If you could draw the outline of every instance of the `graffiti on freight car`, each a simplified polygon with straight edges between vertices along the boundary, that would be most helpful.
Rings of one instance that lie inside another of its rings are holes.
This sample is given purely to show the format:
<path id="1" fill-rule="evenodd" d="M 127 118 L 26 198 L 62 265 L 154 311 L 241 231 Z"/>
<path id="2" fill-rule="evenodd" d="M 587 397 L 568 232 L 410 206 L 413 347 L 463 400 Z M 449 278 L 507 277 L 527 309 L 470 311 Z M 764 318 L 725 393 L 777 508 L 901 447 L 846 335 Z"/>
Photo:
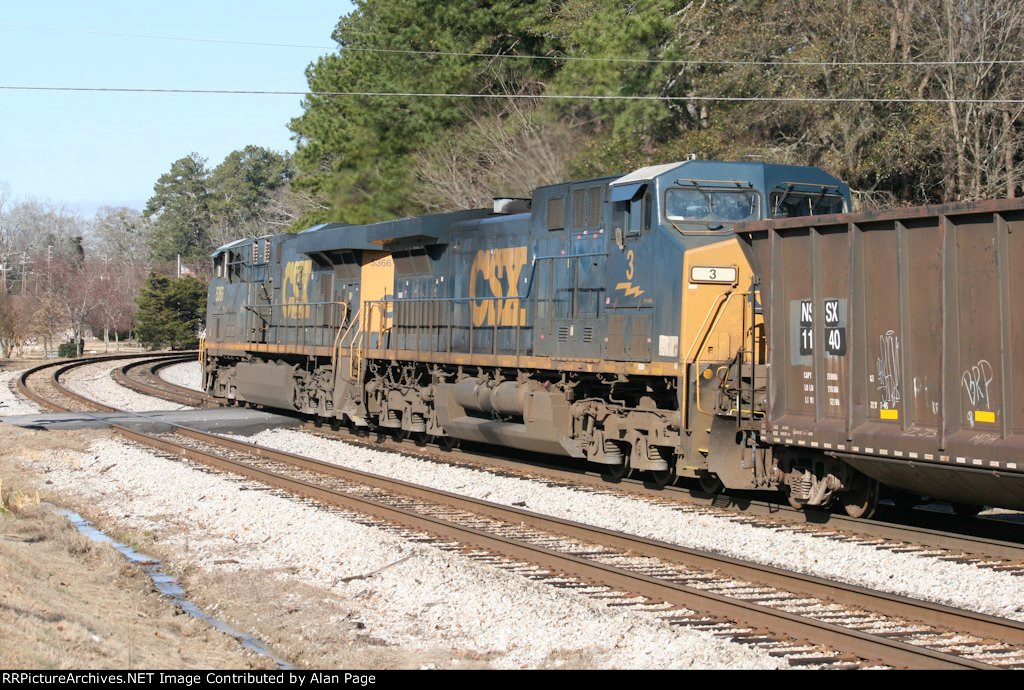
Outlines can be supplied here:
<path id="1" fill-rule="evenodd" d="M 992 365 L 986 360 L 982 359 L 962 373 L 962 384 L 967 393 L 970 409 L 968 413 L 968 421 L 973 427 L 974 421 L 987 422 L 995 422 L 995 413 L 991 411 L 990 394 L 990 385 L 994 379 Z"/>
<path id="2" fill-rule="evenodd" d="M 527 246 L 520 246 L 477 251 L 472 263 L 469 279 L 469 292 L 473 323 L 475 327 L 488 326 L 524 326 L 526 322 L 526 310 L 521 306 L 519 296 L 519 280 L 527 261 Z"/>
<path id="3" fill-rule="evenodd" d="M 899 340 L 893 330 L 888 330 L 884 335 L 880 336 L 880 354 L 877 360 L 878 388 L 881 394 L 881 409 L 895 409 L 901 399 L 899 386 L 900 348 Z"/>
<path id="4" fill-rule="evenodd" d="M 938 415 L 940 407 L 939 402 L 932 397 L 932 389 L 929 377 L 924 377 L 923 381 L 917 377 L 913 377 L 913 389 L 915 400 L 923 396 L 926 407 L 931 410 L 933 415 Z"/>

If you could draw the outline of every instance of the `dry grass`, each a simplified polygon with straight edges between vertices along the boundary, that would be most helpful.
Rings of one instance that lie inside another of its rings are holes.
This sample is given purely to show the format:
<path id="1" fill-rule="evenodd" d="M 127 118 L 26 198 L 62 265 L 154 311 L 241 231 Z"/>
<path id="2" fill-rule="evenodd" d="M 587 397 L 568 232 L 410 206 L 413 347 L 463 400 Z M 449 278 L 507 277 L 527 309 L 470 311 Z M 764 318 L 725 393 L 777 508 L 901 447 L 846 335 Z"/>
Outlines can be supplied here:
<path id="1" fill-rule="evenodd" d="M 183 615 L 166 599 L 155 593 L 150 579 L 109 545 L 92 542 L 62 517 L 48 509 L 46 501 L 88 512 L 89 506 L 76 505 L 73 497 L 60 496 L 46 486 L 44 467 L 73 460 L 73 456 L 58 458 L 55 452 L 84 450 L 90 441 L 102 435 L 95 432 L 58 433 L 29 431 L 0 425 L 0 640 L 0 668 L 70 669 L 139 668 L 268 668 L 269 661 L 243 650 L 235 640 L 216 631 L 204 623 Z"/>
<path id="2" fill-rule="evenodd" d="M 361 621 L 344 599 L 331 590 L 303 583 L 278 571 L 256 570 L 237 570 L 190 574 L 187 579 L 188 589 L 205 608 L 217 607 L 217 615 L 242 629 L 252 630 L 278 654 L 299 667 L 318 668 L 418 669 L 427 664 L 440 668 L 452 667 L 452 659 L 459 659 L 458 668 L 487 668 L 486 656 L 449 649 L 393 646 L 367 633 Z"/>

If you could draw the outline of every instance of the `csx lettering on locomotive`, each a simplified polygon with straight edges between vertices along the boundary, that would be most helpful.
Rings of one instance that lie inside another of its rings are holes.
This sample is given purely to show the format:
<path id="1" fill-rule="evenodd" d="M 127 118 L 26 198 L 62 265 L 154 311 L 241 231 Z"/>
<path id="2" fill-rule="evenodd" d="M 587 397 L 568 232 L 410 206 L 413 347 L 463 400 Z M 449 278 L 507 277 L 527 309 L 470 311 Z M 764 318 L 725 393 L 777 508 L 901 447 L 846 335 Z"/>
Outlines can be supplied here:
<path id="1" fill-rule="evenodd" d="M 471 266 L 469 281 L 469 295 L 472 301 L 472 317 L 474 326 L 526 326 L 526 310 L 520 306 L 519 293 L 520 278 L 527 261 L 527 246 L 505 248 L 477 251 Z"/>

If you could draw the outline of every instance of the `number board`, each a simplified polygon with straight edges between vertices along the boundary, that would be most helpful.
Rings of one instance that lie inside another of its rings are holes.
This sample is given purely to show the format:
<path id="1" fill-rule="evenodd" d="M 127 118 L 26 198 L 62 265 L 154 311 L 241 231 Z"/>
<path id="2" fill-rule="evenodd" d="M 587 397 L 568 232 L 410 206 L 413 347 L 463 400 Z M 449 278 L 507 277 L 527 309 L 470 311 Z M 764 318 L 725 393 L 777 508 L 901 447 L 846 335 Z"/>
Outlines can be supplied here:
<path id="1" fill-rule="evenodd" d="M 737 278 L 738 272 L 736 266 L 693 266 L 691 269 L 690 281 L 694 283 L 710 283 L 733 284 L 737 282 Z"/>

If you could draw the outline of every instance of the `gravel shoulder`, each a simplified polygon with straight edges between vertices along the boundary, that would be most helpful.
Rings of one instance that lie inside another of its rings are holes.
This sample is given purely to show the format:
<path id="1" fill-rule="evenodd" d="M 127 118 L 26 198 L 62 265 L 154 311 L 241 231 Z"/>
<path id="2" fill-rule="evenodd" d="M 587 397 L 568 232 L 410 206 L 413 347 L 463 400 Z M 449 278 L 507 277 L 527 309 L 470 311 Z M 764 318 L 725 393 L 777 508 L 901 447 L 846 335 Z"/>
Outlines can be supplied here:
<path id="1" fill-rule="evenodd" d="M 465 556 L 359 523 L 349 515 L 277 494 L 249 482 L 217 474 L 107 438 L 93 438 L 85 447 L 65 448 L 28 464 L 69 504 L 103 526 L 142 537 L 142 548 L 163 558 L 185 581 L 191 598 L 230 623 L 267 641 L 277 654 L 300 666 L 400 668 L 550 667 L 571 668 L 779 667 L 778 658 L 692 630 L 672 628 L 649 613 L 611 608 L 583 595 L 559 590 Z M 277 430 L 247 439 L 359 469 L 601 526 L 776 565 L 909 596 L 1024 620 L 1024 578 L 916 554 L 899 553 L 756 526 L 698 509 L 657 505 L 633 497 L 574 490 L 463 467 L 447 466 L 289 430 Z M 110 400 L 124 391 L 97 367 L 72 384 Z M 164 369 L 162 375 L 171 382 L 198 388 L 199 363 L 191 362 Z M 135 409 L 158 409 L 152 398 L 133 393 Z M 20 404 L 0 388 L 0 415 Z"/>
<path id="2" fill-rule="evenodd" d="M 173 384 L 193 389 L 193 390 L 202 391 L 201 380 L 201 367 L 199 361 L 191 361 L 162 368 L 158 373 L 161 378 Z"/>
<path id="3" fill-rule="evenodd" d="M 112 362 L 101 362 L 76 368 L 67 373 L 62 380 L 69 388 L 94 400 L 116 408 L 138 412 L 195 409 L 180 404 L 141 394 L 122 386 L 113 380 L 111 373 L 113 369 L 123 366 L 124 360 Z"/>
<path id="4" fill-rule="evenodd" d="M 448 466 L 395 453 L 361 447 L 299 431 L 281 429 L 262 432 L 245 440 L 357 469 L 408 481 L 601 527 L 657 539 L 908 596 L 1024 621 L 1024 578 L 971 565 L 945 561 L 926 555 L 878 550 L 871 546 L 814 537 L 809 534 L 746 524 L 734 518 L 686 506 L 657 505 L 629 496 L 550 486 L 537 481 L 497 475 L 473 468 Z"/>

